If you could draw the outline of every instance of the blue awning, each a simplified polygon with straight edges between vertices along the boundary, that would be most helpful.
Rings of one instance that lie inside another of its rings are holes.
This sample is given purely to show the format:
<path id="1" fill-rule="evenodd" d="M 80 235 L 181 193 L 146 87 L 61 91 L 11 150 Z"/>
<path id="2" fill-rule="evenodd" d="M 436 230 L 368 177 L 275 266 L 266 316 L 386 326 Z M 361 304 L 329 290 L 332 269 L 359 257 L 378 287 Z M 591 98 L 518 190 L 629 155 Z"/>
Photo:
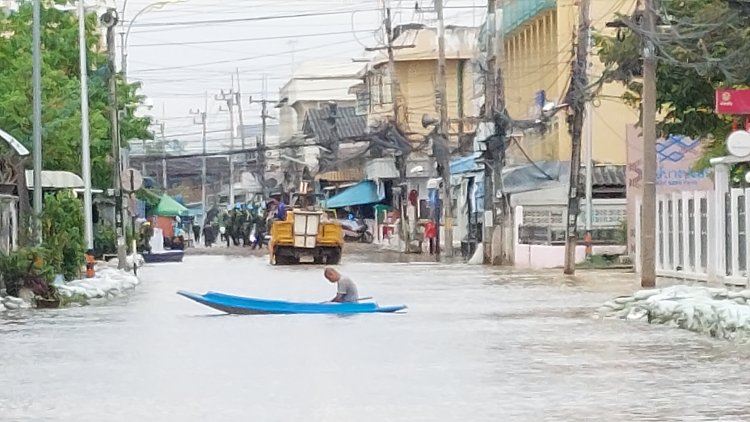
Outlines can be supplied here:
<path id="1" fill-rule="evenodd" d="M 330 198 L 326 202 L 326 208 L 339 208 L 357 205 L 371 204 L 380 202 L 384 197 L 379 194 L 377 186 L 375 182 L 369 180 L 365 180 L 355 185 L 350 187 L 336 195 Z"/>
<path id="2" fill-rule="evenodd" d="M 477 163 L 477 159 L 481 157 L 481 152 L 476 152 L 471 155 L 454 160 L 450 164 L 450 174 L 454 175 L 459 174 L 479 171 L 484 168 L 482 164 Z"/>

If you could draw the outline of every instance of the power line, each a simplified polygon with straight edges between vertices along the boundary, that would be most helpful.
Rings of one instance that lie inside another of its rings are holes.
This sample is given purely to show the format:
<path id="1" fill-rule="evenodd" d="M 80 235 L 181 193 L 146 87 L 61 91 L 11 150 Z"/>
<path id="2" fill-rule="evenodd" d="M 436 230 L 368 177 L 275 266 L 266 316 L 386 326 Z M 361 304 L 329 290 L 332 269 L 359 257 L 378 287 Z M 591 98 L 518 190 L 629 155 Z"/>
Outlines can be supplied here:
<path id="1" fill-rule="evenodd" d="M 224 24 L 231 23 L 274 20 L 279 19 L 286 19 L 306 17 L 315 17 L 348 14 L 354 12 L 379 11 L 376 9 L 355 9 L 353 10 L 347 10 L 324 12 L 301 13 L 286 15 L 258 16 L 254 17 L 206 20 L 184 21 L 171 22 L 167 21 L 163 22 L 150 22 L 139 24 L 133 24 L 133 28 L 146 27 L 164 27 L 175 26 L 198 25 Z"/>
<path id="2" fill-rule="evenodd" d="M 285 51 L 271 54 L 265 54 L 240 58 L 234 59 L 230 59 L 208 62 L 198 63 L 178 66 L 174 66 L 137 70 L 136 72 L 142 73 L 147 72 L 155 72 L 169 70 L 187 69 L 193 67 L 207 66 L 217 64 L 224 64 L 231 63 L 254 60 L 263 58 L 280 56 L 292 53 L 292 50 Z M 312 47 L 309 47 L 305 50 L 310 50 L 329 47 L 331 46 L 345 44 L 349 41 L 345 42 L 329 43 Z"/>
<path id="3" fill-rule="evenodd" d="M 212 40 L 191 41 L 171 42 L 157 43 L 135 44 L 129 46 L 129 48 L 138 47 L 151 47 L 174 46 L 200 45 L 220 43 L 232 43 L 270 40 L 299 38 L 318 37 L 336 35 L 345 35 L 355 33 L 371 33 L 375 31 L 375 29 L 371 30 L 357 30 L 339 31 L 316 33 L 296 35 L 287 35 L 260 37 L 248 38 Z"/>

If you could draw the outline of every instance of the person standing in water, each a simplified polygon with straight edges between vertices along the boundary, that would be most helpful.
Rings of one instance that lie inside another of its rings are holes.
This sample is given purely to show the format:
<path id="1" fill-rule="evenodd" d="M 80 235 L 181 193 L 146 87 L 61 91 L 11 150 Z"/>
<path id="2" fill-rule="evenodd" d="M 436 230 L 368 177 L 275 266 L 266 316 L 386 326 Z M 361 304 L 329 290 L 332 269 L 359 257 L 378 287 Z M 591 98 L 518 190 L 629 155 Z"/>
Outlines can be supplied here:
<path id="1" fill-rule="evenodd" d="M 337 284 L 337 295 L 329 302 L 344 303 L 356 303 L 359 299 L 357 288 L 354 282 L 349 277 L 343 276 L 336 270 L 328 266 L 324 271 L 324 276 L 332 283 Z"/>

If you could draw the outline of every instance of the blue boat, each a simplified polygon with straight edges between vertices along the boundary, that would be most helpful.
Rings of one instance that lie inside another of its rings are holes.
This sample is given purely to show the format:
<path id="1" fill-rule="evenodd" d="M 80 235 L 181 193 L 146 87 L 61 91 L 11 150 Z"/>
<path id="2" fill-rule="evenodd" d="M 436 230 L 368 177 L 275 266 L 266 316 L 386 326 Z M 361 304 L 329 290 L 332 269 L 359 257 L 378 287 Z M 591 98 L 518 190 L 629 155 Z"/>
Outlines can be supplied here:
<path id="1" fill-rule="evenodd" d="M 231 314 L 345 314 L 368 313 L 392 313 L 406 309 L 405 305 L 381 307 L 376 303 L 305 303 L 280 301 L 234 296 L 213 292 L 209 292 L 203 295 L 179 290 L 178 294 L 202 304 L 223 312 Z"/>

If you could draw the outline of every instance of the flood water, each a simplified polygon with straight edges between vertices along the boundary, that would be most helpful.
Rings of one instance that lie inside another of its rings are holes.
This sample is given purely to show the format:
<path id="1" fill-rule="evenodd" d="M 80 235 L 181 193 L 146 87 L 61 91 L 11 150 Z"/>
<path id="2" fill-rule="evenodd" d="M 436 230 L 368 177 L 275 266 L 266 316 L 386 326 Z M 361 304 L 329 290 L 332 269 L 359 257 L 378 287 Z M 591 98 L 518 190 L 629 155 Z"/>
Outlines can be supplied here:
<path id="1" fill-rule="evenodd" d="M 373 257 L 348 255 L 341 271 L 356 280 L 361 296 L 374 296 L 381 305 L 407 303 L 408 313 L 346 316 L 304 315 L 262 316 L 226 316 L 174 294 L 176 290 L 216 291 L 249 296 L 318 302 L 334 296 L 334 287 L 323 280 L 321 266 L 272 267 L 259 257 L 188 256 L 182 264 L 153 265 L 142 270 L 143 283 L 131 296 L 109 303 L 79 308 L 0 315 L 0 421 L 376 421 L 630 421 L 749 420 L 750 357 L 748 348 L 672 328 L 591 318 L 596 306 L 628 286 L 566 281 L 556 273 L 526 273 L 457 264 L 360 262 Z"/>

